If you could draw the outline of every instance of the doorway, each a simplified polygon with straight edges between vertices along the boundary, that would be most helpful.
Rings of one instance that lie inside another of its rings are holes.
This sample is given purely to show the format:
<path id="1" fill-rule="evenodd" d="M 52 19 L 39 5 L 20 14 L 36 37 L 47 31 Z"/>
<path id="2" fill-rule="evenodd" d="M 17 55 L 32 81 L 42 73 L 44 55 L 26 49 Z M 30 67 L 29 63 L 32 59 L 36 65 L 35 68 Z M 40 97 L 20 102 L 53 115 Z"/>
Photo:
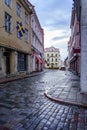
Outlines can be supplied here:
<path id="1" fill-rule="evenodd" d="M 4 53 L 4 55 L 6 59 L 6 74 L 10 74 L 10 51 L 7 51 L 7 49 Z"/>
<path id="2" fill-rule="evenodd" d="M 6 74 L 10 74 L 10 52 L 9 55 L 6 56 Z"/>

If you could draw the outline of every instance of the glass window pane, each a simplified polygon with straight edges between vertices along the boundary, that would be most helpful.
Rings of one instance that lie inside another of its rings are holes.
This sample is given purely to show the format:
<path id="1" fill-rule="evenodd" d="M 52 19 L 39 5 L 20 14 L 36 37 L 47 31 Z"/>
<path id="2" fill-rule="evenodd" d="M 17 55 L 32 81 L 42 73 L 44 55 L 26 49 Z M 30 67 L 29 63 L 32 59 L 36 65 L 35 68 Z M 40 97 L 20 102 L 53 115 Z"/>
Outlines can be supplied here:
<path id="1" fill-rule="evenodd" d="M 5 13 L 5 30 L 10 33 L 11 33 L 11 16 L 7 13 Z"/>
<path id="2" fill-rule="evenodd" d="M 21 7 L 17 2 L 16 7 L 16 11 L 18 16 L 21 17 Z"/>

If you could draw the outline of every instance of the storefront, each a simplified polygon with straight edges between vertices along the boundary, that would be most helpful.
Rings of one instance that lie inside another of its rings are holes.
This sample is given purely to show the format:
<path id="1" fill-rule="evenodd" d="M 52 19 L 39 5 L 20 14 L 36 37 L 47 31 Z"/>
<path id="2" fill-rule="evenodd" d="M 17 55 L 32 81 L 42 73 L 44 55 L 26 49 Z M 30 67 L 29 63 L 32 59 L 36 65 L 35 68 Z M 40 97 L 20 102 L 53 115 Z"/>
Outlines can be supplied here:
<path id="1" fill-rule="evenodd" d="M 36 69 L 34 70 L 38 71 L 42 71 L 43 67 L 43 62 L 41 58 L 40 58 L 38 54 L 34 54 L 35 58 L 35 67 Z"/>

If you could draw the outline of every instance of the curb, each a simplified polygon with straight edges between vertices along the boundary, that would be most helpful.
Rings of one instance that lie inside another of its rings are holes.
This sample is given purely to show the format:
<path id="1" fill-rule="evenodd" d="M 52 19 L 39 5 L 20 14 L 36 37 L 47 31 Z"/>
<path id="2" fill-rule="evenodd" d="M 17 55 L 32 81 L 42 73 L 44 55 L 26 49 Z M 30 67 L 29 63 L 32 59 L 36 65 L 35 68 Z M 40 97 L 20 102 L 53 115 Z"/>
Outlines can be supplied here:
<path id="1" fill-rule="evenodd" d="M 0 81 L 0 84 L 4 84 L 5 83 L 14 81 L 19 80 L 26 78 L 33 77 L 39 75 L 43 73 L 46 73 L 44 72 L 39 72 L 37 73 L 28 75 L 16 77 L 11 78 L 13 77 L 5 79 L 2 79 L 2 81 Z"/>
<path id="2" fill-rule="evenodd" d="M 47 94 L 47 90 L 44 94 L 45 96 L 46 97 L 52 101 L 63 104 L 68 105 L 72 105 L 80 107 L 87 108 L 87 105 L 79 103 L 72 102 L 66 101 L 52 97 L 51 95 Z"/>
<path id="3" fill-rule="evenodd" d="M 13 77 L 6 79 L 2 79 L 2 81 L 0 81 L 0 84 L 4 84 L 5 83 L 14 81 L 19 80 L 30 77 L 31 76 L 26 76 L 28 75 L 24 76 L 17 77 L 11 78 Z"/>

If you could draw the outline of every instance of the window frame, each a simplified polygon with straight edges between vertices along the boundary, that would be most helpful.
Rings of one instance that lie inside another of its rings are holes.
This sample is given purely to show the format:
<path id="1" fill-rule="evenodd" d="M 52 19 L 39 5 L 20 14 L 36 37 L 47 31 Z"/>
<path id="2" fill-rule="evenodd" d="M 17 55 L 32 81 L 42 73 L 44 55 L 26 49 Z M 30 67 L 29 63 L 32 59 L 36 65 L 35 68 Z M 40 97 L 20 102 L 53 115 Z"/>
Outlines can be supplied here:
<path id="1" fill-rule="evenodd" d="M 5 0 L 5 4 L 9 7 L 12 7 L 12 0 Z"/>
<path id="2" fill-rule="evenodd" d="M 47 59 L 47 62 L 49 62 L 49 59 Z"/>
<path id="3" fill-rule="evenodd" d="M 49 54 L 47 52 L 47 57 L 49 57 Z"/>
<path id="4" fill-rule="evenodd" d="M 5 30 L 6 32 L 11 33 L 12 29 L 12 16 L 10 15 L 6 12 L 5 13 Z M 7 17 L 7 18 L 6 19 L 6 17 Z"/>
<path id="5" fill-rule="evenodd" d="M 52 52 L 51 57 L 53 57 L 54 56 Z"/>
<path id="6" fill-rule="evenodd" d="M 55 54 L 56 57 L 59 55 Z"/>
<path id="7" fill-rule="evenodd" d="M 18 61 L 18 65 L 17 69 L 18 67 L 18 72 L 22 71 L 26 71 L 26 62 L 27 58 L 26 60 L 26 54 L 20 53 L 19 52 L 17 57 Z"/>
<path id="8" fill-rule="evenodd" d="M 22 12 L 21 5 L 18 3 L 16 3 L 16 10 L 17 16 L 22 17 Z"/>
<path id="9" fill-rule="evenodd" d="M 29 40 L 29 32 L 25 27 L 25 42 L 27 42 L 28 44 Z"/>
<path id="10" fill-rule="evenodd" d="M 25 22 L 28 26 L 28 17 L 29 19 L 28 13 L 25 12 Z"/>
<path id="11" fill-rule="evenodd" d="M 56 62 L 59 60 L 56 58 L 55 61 Z"/>
<path id="12" fill-rule="evenodd" d="M 51 61 L 54 62 L 54 61 L 53 57 Z"/>

